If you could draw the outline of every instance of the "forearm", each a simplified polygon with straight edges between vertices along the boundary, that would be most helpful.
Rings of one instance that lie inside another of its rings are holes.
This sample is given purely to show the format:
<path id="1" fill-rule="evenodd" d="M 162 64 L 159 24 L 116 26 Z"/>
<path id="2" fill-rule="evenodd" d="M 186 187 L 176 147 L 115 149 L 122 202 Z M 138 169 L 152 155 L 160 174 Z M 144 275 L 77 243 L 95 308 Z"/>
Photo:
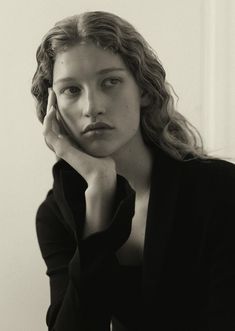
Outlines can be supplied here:
<path id="1" fill-rule="evenodd" d="M 102 184 L 97 181 L 94 185 L 89 186 L 85 192 L 86 208 L 86 218 L 83 233 L 83 238 L 84 238 L 93 233 L 99 231 L 105 230 L 109 225 L 111 219 L 115 198 L 116 182 L 116 178 L 113 178 L 112 181 L 107 182 Z"/>

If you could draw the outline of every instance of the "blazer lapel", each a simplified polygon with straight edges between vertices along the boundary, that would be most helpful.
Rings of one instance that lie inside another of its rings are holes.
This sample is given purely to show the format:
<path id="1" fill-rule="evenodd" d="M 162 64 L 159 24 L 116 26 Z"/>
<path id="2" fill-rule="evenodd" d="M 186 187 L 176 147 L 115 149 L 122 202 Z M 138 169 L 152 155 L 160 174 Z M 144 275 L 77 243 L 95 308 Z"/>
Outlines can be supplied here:
<path id="1" fill-rule="evenodd" d="M 175 160 L 158 149 L 154 162 L 152 176 L 150 195 L 145 234 L 143 265 L 143 289 L 145 304 L 151 306 L 154 300 L 161 300 L 160 292 L 162 279 L 164 276 L 164 263 L 167 252 L 168 245 L 171 235 L 175 220 L 174 213 L 176 207 L 179 188 L 180 174 L 181 172 L 180 161 Z"/>

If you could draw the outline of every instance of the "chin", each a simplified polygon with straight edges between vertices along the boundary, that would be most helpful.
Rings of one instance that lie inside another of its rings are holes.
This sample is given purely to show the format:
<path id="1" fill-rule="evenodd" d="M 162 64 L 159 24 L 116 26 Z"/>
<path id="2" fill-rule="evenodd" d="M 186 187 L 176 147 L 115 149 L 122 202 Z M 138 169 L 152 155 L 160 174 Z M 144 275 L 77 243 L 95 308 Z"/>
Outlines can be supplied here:
<path id="1" fill-rule="evenodd" d="M 88 148 L 84 148 L 84 152 L 94 157 L 101 158 L 107 157 L 111 157 L 115 152 L 112 148 L 112 150 L 108 150 L 104 148 L 92 148 L 94 149 Z"/>
<path id="2" fill-rule="evenodd" d="M 94 157 L 102 158 L 103 157 L 112 157 L 116 156 L 120 153 L 125 150 L 128 144 L 128 140 L 127 142 L 123 140 L 116 141 L 112 139 L 113 140 L 105 141 L 93 141 L 92 143 L 88 144 L 81 144 L 81 146 L 84 152 Z"/>

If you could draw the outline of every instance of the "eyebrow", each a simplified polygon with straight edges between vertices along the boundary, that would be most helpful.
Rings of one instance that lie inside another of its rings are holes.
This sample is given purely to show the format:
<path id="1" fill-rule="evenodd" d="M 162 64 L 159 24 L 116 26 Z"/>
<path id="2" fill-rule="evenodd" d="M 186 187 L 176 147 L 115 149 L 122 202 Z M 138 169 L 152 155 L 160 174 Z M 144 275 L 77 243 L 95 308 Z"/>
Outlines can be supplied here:
<path id="1" fill-rule="evenodd" d="M 123 68 L 111 67 L 109 68 L 105 68 L 100 70 L 94 73 L 97 75 L 100 75 L 114 71 L 125 71 L 127 70 Z M 64 77 L 66 78 L 62 78 L 55 81 L 54 84 L 55 85 L 59 83 L 71 81 L 71 80 L 75 80 L 75 78 L 71 77 Z"/>

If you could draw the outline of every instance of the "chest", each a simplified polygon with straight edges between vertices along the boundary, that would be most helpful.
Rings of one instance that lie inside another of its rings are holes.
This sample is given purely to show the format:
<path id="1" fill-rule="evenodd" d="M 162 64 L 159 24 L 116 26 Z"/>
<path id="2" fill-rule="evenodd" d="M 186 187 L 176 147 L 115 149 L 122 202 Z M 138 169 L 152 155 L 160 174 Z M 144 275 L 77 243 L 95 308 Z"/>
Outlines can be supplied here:
<path id="1" fill-rule="evenodd" d="M 145 233 L 147 216 L 148 209 L 148 205 L 149 195 L 143 199 L 136 200 L 135 207 L 135 214 L 132 220 L 132 226 L 131 233 L 128 239 L 120 249 L 115 253 L 118 259 L 120 264 L 129 265 L 138 265 L 142 263 L 143 252 L 144 248 Z"/>

